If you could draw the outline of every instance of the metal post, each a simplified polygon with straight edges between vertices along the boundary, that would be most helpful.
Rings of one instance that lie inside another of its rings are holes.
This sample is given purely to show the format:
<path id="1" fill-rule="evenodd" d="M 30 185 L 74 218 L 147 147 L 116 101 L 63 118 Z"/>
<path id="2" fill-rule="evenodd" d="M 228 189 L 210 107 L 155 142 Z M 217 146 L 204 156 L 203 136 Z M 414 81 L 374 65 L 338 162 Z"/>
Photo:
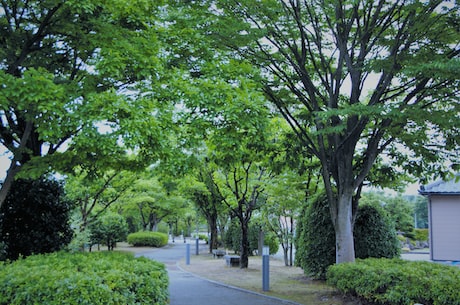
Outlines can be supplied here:
<path id="1" fill-rule="evenodd" d="M 199 255 L 199 238 L 196 238 L 196 253 L 194 254 Z"/>
<path id="2" fill-rule="evenodd" d="M 269 248 L 268 246 L 264 246 L 263 248 L 262 255 L 262 285 L 263 291 L 269 291 Z"/>
<path id="3" fill-rule="evenodd" d="M 186 244 L 186 265 L 190 265 L 190 244 Z"/>

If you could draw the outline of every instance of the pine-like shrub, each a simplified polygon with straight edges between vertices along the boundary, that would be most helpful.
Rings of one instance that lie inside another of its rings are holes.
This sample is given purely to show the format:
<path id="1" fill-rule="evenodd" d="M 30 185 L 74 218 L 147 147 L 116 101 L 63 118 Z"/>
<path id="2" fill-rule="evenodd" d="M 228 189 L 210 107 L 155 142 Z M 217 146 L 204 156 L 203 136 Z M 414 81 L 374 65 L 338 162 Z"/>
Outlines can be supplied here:
<path id="1" fill-rule="evenodd" d="M 371 257 L 380 258 L 390 258 L 399 257 L 400 253 L 400 245 L 395 228 L 391 221 L 382 209 L 376 206 L 370 205 L 366 205 L 362 206 L 359 206 L 354 226 L 354 232 L 355 254 L 356 258 L 367 258 Z"/>
<path id="2" fill-rule="evenodd" d="M 307 275 L 317 278 L 324 278 L 326 273 L 327 267 L 335 263 L 335 236 L 334 229 L 330 214 L 326 196 L 324 195 L 319 195 L 310 201 L 308 205 L 303 208 L 301 215 L 298 220 L 295 241 L 296 252 L 295 259 L 295 265 L 301 267 Z"/>
<path id="3" fill-rule="evenodd" d="M 135 258 L 132 254 L 116 252 L 72 253 L 58 252 L 44 255 L 35 255 L 7 264 L 0 265 L 0 304 L 45 304 L 49 305 L 72 304 L 111 305 L 122 304 L 130 305 L 139 304 L 155 304 L 160 305 L 169 304 L 168 277 L 164 264 L 143 257 Z"/>
<path id="4" fill-rule="evenodd" d="M 0 243 L 3 245 L 0 257 L 14 260 L 21 256 L 27 256 L 33 254 L 49 253 L 63 249 L 71 241 L 73 234 L 69 220 L 72 207 L 71 203 L 65 200 L 62 185 L 56 181 L 50 180 L 42 177 L 36 180 L 21 179 L 15 180 L 9 193 L 5 201 L 0 210 Z"/>
<path id="5" fill-rule="evenodd" d="M 127 236 L 127 241 L 130 245 L 135 246 L 163 247 L 168 244 L 168 235 L 160 232 L 141 231 L 141 232 L 132 233 Z"/>

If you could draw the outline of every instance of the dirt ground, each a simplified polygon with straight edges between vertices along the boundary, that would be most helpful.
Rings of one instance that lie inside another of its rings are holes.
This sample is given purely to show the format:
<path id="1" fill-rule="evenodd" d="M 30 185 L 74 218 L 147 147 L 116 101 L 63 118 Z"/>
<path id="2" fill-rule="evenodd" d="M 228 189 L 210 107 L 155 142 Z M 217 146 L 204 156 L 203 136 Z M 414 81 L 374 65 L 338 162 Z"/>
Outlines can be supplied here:
<path id="1" fill-rule="evenodd" d="M 340 292 L 321 281 L 312 280 L 306 277 L 301 269 L 297 267 L 286 267 L 283 261 L 278 259 L 270 258 L 269 269 L 269 291 L 265 293 L 262 289 L 262 257 L 250 257 L 249 262 L 249 268 L 245 269 L 241 269 L 237 267 L 228 267 L 223 258 L 218 259 L 209 254 L 191 255 L 190 265 L 186 265 L 185 260 L 183 260 L 178 263 L 181 268 L 189 272 L 204 278 L 234 286 L 296 302 L 301 304 L 310 305 L 358 305 L 358 302 L 344 298 Z"/>

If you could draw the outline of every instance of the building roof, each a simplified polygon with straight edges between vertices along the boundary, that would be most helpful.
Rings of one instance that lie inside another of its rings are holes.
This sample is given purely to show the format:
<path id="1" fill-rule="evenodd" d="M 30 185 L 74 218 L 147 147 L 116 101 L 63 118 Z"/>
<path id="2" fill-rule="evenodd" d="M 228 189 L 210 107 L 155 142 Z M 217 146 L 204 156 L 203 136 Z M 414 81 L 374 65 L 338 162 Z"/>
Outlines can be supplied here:
<path id="1" fill-rule="evenodd" d="M 460 195 L 460 176 L 458 173 L 453 179 L 448 181 L 444 181 L 440 180 L 425 186 L 421 185 L 419 192 L 422 195 L 430 195 L 434 194 L 445 195 Z"/>

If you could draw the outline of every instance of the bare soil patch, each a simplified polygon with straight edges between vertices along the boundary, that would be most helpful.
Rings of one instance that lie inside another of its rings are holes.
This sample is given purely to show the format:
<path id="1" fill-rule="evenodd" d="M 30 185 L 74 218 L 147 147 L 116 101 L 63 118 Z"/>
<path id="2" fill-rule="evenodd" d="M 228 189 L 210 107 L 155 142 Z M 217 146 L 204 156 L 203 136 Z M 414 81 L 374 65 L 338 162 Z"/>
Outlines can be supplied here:
<path id="1" fill-rule="evenodd" d="M 250 257 L 249 262 L 249 268 L 245 269 L 241 269 L 237 267 L 230 267 L 226 266 L 225 259 L 216 259 L 210 254 L 192 255 L 190 265 L 186 265 L 185 260 L 179 261 L 179 266 L 183 269 L 204 278 L 241 288 L 307 305 L 357 305 L 360 303 L 355 300 L 351 300 L 345 297 L 333 287 L 329 286 L 323 281 L 312 280 L 304 275 L 302 269 L 295 267 L 289 267 L 285 266 L 283 261 L 274 258 L 270 258 L 269 271 L 270 291 L 262 291 L 262 257 Z"/>

